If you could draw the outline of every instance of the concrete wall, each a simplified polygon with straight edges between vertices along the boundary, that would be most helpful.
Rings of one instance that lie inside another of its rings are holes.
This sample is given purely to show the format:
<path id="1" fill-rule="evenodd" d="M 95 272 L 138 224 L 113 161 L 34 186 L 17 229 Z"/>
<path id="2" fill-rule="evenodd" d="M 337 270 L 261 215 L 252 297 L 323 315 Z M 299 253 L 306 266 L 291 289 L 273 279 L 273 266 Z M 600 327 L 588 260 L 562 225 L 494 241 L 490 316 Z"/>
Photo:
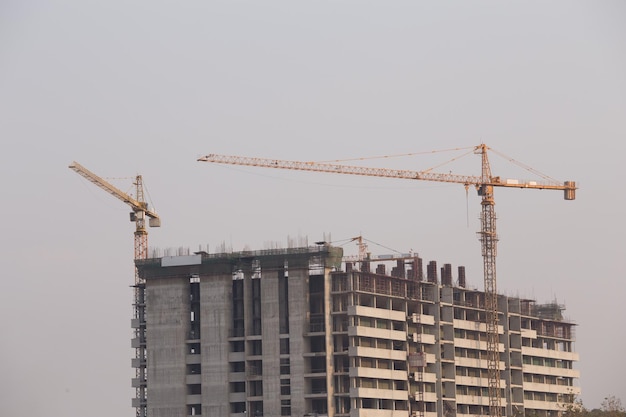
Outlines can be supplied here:
<path id="1" fill-rule="evenodd" d="M 305 404 L 304 397 L 305 391 L 303 354 L 305 349 L 303 336 L 306 330 L 306 325 L 308 322 L 308 265 L 306 269 L 296 269 L 289 268 L 288 290 L 289 292 L 289 319 L 290 341 L 290 360 L 291 382 L 291 410 L 293 416 L 301 416 L 305 414 Z"/>
<path id="2" fill-rule="evenodd" d="M 200 277 L 200 289 L 201 311 L 200 319 L 201 331 L 201 339 L 202 411 L 202 416 L 226 416 L 230 413 L 229 396 L 229 365 L 228 360 L 229 350 L 228 333 L 232 325 L 232 274 L 220 274 Z"/>
<path id="3" fill-rule="evenodd" d="M 146 287 L 147 358 L 147 372 L 149 401 L 148 410 L 148 417 L 187 417 L 186 396 L 186 346 L 185 342 L 190 318 L 189 301 L 189 279 L 182 277 L 162 279 L 153 279 Z"/>
<path id="4" fill-rule="evenodd" d="M 263 411 L 265 416 L 281 416 L 280 394 L 279 327 L 279 307 L 278 274 L 283 272 L 276 269 L 262 272 L 261 286 L 262 310 L 262 344 L 263 354 L 262 358 L 263 364 L 263 397 L 264 407 Z"/>

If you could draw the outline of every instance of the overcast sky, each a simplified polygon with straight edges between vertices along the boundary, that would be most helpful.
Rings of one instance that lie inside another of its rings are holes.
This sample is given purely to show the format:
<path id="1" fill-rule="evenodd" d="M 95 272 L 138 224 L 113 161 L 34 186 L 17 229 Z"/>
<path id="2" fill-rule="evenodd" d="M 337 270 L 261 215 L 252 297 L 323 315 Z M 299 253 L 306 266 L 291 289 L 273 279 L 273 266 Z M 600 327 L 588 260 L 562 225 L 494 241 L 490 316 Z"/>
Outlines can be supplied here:
<path id="1" fill-rule="evenodd" d="M 199 156 L 212 153 L 317 161 L 424 152 L 486 144 L 509 157 L 557 179 L 577 181 L 580 187 L 576 201 L 564 201 L 562 192 L 496 189 L 499 238 L 497 277 L 500 292 L 566 305 L 565 315 L 578 324 L 575 349 L 580 353 L 582 398 L 587 407 L 599 407 L 604 396 L 616 395 L 626 402 L 625 259 L 626 46 L 625 1 L 492 1 L 392 2 L 348 1 L 286 2 L 40 1 L 4 0 L 0 2 L 0 142 L 2 288 L 0 292 L 0 416 L 132 417 L 130 378 L 134 224 L 128 222 L 128 207 L 66 168 L 74 159 L 129 193 L 134 175 L 142 173 L 153 207 L 161 214 L 163 227 L 149 230 L 150 247 L 215 248 L 223 244 L 235 250 L 285 246 L 289 238 L 312 243 L 326 236 L 336 242 L 363 234 L 374 253 L 417 251 L 425 260 L 466 266 L 468 285 L 482 289 L 482 260 L 478 238 L 480 198 L 460 185 L 223 166 L 195 161 Z M 462 155 L 466 150 L 363 161 L 363 165 L 423 170 Z M 494 175 L 533 180 L 533 175 L 495 154 L 491 156 Z M 470 154 L 435 171 L 480 175 L 480 157 Z M 357 252 L 354 243 L 343 246 L 348 254 Z"/>

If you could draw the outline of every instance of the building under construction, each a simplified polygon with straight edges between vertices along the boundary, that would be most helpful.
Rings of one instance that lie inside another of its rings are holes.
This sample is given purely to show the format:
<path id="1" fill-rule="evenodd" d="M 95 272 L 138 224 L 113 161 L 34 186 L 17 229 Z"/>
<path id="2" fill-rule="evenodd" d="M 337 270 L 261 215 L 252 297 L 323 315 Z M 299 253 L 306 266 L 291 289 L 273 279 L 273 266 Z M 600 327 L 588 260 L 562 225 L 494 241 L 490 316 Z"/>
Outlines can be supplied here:
<path id="1" fill-rule="evenodd" d="M 344 261 L 342 248 L 321 244 L 311 247 L 215 254 L 203 252 L 182 256 L 169 256 L 135 260 L 141 282 L 137 289 L 136 310 L 134 347 L 144 352 L 147 359 L 132 362 L 141 369 L 133 383 L 141 397 L 133 402 L 150 417 L 224 416 L 239 417 L 263 416 L 406 417 L 466 416 L 489 415 L 485 293 L 466 286 L 465 268 L 428 262 L 413 254 Z M 580 390 L 575 383 L 580 374 L 572 367 L 579 357 L 574 351 L 574 324 L 562 318 L 563 306 L 556 304 L 539 305 L 533 300 L 498 295 L 499 362 L 502 416 L 557 416 Z"/>

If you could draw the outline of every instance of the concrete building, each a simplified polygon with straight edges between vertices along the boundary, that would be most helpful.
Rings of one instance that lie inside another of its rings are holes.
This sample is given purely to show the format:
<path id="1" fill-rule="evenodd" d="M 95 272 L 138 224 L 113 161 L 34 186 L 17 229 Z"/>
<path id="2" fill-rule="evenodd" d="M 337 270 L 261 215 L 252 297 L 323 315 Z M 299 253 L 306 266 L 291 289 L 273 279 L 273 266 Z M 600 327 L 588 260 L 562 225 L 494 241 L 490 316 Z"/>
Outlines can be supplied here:
<path id="1" fill-rule="evenodd" d="M 324 246 L 222 254 L 197 253 L 193 255 L 136 260 L 145 298 L 145 332 L 133 339 L 133 346 L 145 347 L 145 377 L 133 380 L 135 387 L 146 387 L 146 398 L 135 399 L 135 406 L 146 405 L 148 417 L 226 416 L 237 417 L 264 416 L 407 417 L 464 416 L 489 415 L 484 292 L 467 288 L 464 268 L 459 266 L 456 281 L 449 263 L 440 268 L 431 260 L 424 276 L 421 258 L 411 255 L 342 263 L 342 248 Z M 499 296 L 500 365 L 503 415 L 556 416 L 579 390 L 575 383 L 580 374 L 572 367 L 579 357 L 574 351 L 574 324 L 564 320 L 560 304 L 540 305 L 531 300 Z"/>

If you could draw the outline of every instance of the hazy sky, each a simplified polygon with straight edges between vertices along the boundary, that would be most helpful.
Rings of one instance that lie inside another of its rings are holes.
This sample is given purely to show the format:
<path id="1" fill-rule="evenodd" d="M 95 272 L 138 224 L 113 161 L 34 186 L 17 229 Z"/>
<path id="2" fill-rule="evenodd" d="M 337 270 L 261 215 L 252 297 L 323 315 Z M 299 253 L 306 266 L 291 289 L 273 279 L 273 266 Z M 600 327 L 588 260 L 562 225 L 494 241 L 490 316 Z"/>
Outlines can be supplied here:
<path id="1" fill-rule="evenodd" d="M 482 142 L 512 158 L 560 180 L 576 180 L 580 186 L 577 201 L 563 201 L 562 192 L 496 189 L 499 238 L 497 278 L 500 292 L 566 304 L 566 315 L 578 324 L 576 331 L 584 404 L 595 408 L 611 393 L 626 402 L 624 347 L 626 343 L 625 192 L 626 136 L 626 3 L 622 1 L 490 1 L 394 2 L 348 1 L 284 2 L 42 1 L 4 0 L 0 2 L 0 142 L 2 288 L 0 292 L 0 416 L 132 417 L 130 378 L 134 224 L 128 222 L 128 207 L 66 168 L 74 159 L 129 192 L 133 176 L 140 172 L 164 227 L 150 230 L 150 246 L 159 248 L 204 246 L 260 249 L 299 238 L 313 242 L 330 233 L 333 242 L 363 234 L 374 253 L 415 250 L 425 259 L 466 266 L 469 285 L 482 289 L 482 263 L 478 238 L 480 199 L 459 185 L 223 166 L 195 162 L 200 155 L 215 153 L 315 161 L 398 154 L 474 146 Z M 461 155 L 463 151 L 368 161 L 364 165 L 422 170 Z M 534 178 L 505 159 L 492 154 L 493 174 L 516 178 Z M 438 171 L 479 175 L 480 159 L 471 154 Z"/>

